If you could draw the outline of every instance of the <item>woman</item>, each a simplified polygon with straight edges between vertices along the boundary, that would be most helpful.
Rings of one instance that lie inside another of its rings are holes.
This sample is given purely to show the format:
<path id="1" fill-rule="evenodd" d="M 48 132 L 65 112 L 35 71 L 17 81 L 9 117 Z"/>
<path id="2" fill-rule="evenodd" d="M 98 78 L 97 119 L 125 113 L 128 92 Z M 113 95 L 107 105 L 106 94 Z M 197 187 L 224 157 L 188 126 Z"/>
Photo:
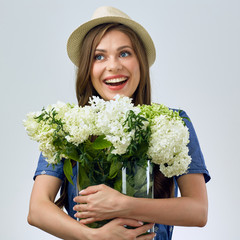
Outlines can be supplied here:
<path id="1" fill-rule="evenodd" d="M 64 178 L 62 162 L 53 169 L 51 166 L 47 167 L 47 163 L 41 155 L 39 161 L 30 203 L 30 207 L 28 219 L 29 223 L 42 229 L 58 237 L 65 239 L 153 239 L 154 233 L 140 236 L 153 226 L 153 224 L 143 225 L 143 222 L 155 222 L 156 239 L 171 239 L 173 225 L 186 226 L 205 226 L 207 219 L 207 194 L 205 184 L 210 178 L 204 162 L 195 132 L 191 123 L 186 121 L 190 134 L 189 154 L 193 157 L 188 174 L 175 178 L 164 178 L 156 166 L 154 170 L 155 176 L 155 199 L 145 199 L 128 197 L 104 185 L 91 186 L 81 192 L 81 196 L 75 197 L 75 189 Z M 135 105 L 140 104 L 151 104 L 149 69 L 155 59 L 155 49 L 151 38 L 144 28 L 117 9 L 110 7 L 102 7 L 96 10 L 92 20 L 82 25 L 71 34 L 68 43 L 68 53 L 71 60 L 78 68 L 76 87 L 77 98 L 80 106 L 87 105 L 90 96 L 96 95 L 106 100 L 110 100 L 117 94 L 132 97 Z M 85 224 L 104 219 L 115 219 L 98 229 L 89 229 Z M 56 195 L 61 186 L 61 198 L 54 204 Z M 175 198 L 178 186 L 182 194 L 180 198 Z M 64 205 L 69 215 L 65 214 L 60 208 Z M 126 229 L 125 225 L 136 227 L 135 229 Z M 83 219 L 79 222 L 75 221 L 77 217 Z M 73 173 L 76 179 L 76 166 Z M 186 117 L 186 113 L 182 112 L 181 116 Z"/>

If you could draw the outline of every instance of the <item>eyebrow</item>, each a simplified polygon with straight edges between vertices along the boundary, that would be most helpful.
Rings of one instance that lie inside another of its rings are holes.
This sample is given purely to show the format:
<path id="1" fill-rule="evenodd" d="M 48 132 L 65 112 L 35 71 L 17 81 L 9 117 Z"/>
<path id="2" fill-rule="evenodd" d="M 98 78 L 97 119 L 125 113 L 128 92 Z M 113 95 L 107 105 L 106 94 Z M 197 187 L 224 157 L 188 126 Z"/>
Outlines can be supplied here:
<path id="1" fill-rule="evenodd" d="M 126 48 L 129 48 L 133 50 L 133 48 L 127 45 L 123 46 L 119 46 L 121 47 L 117 48 L 117 51 L 119 51 Z M 102 49 L 95 49 L 95 51 L 104 52 L 108 52 L 106 50 Z"/>

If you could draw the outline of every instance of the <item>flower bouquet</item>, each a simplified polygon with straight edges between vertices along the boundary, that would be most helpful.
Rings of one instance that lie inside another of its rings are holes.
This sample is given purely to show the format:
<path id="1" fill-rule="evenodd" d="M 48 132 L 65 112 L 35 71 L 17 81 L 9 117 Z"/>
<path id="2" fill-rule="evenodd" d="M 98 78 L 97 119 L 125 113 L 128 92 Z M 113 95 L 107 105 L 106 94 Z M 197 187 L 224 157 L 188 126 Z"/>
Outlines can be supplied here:
<path id="1" fill-rule="evenodd" d="M 54 105 L 50 105 L 39 112 L 33 112 L 29 113 L 24 121 L 24 125 L 30 138 L 40 143 L 39 148 L 48 163 L 54 165 L 64 160 L 63 170 L 68 181 L 74 184 L 72 180 L 72 161 L 77 162 L 78 170 L 78 174 L 77 181 L 78 191 L 92 185 L 103 183 L 127 195 L 137 197 L 153 198 L 153 180 L 151 172 L 153 163 L 159 165 L 159 169 L 166 177 L 170 177 L 180 175 L 186 172 L 191 161 L 191 158 L 188 153 L 189 132 L 178 112 L 171 110 L 162 104 L 157 104 L 134 106 L 131 98 L 125 97 L 121 97 L 117 95 L 114 100 L 106 101 L 97 97 L 92 97 L 89 101 L 89 105 L 82 107 L 72 104 L 67 104 L 60 102 Z M 95 224 L 95 228 L 101 225 Z"/>

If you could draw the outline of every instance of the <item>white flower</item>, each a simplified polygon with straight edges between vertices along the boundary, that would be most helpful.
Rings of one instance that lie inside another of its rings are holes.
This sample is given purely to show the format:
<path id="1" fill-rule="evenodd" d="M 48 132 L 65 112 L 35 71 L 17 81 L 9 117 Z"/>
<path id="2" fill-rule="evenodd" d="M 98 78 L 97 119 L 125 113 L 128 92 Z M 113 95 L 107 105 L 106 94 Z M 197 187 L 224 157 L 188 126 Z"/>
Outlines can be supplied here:
<path id="1" fill-rule="evenodd" d="M 46 109 L 47 112 L 50 112 L 53 108 L 57 113 L 57 114 L 56 118 L 59 119 L 63 118 L 66 112 L 68 112 L 74 105 L 64 103 L 60 101 L 59 100 L 56 104 L 48 105 Z"/>
<path id="2" fill-rule="evenodd" d="M 172 160 L 172 165 L 160 164 L 160 170 L 166 177 L 170 177 L 182 175 L 182 174 L 186 173 L 187 170 L 191 161 L 191 157 L 188 154 L 188 148 L 186 147 L 182 149 L 182 152 L 181 152 L 175 156 Z"/>
<path id="3" fill-rule="evenodd" d="M 151 158 L 153 163 L 160 165 L 160 168 L 164 175 L 170 177 L 174 175 L 182 174 L 186 172 L 191 159 L 188 155 L 188 150 L 187 145 L 189 141 L 189 133 L 187 127 L 183 125 L 182 120 L 172 119 L 165 115 L 161 115 L 154 118 L 152 124 L 151 129 L 152 133 L 150 139 L 148 152 L 148 156 Z"/>
<path id="4" fill-rule="evenodd" d="M 59 120 L 60 118 L 61 120 L 65 113 L 69 111 L 72 107 L 70 104 L 66 104 L 61 102 L 57 102 L 57 104 L 47 106 L 47 108 L 42 110 L 43 111 L 36 112 L 32 112 L 27 115 L 27 119 L 23 121 L 23 123 L 27 132 L 31 139 L 32 139 L 40 143 L 39 145 L 39 149 L 43 154 L 43 156 L 47 158 L 48 163 L 52 163 L 55 164 L 57 163 L 56 154 L 57 150 L 55 147 L 53 143 L 53 136 L 56 129 L 58 125 L 56 124 L 50 124 L 51 118 L 47 118 L 47 116 L 53 116 L 53 108 L 56 113 L 55 118 L 55 119 Z M 37 118 L 44 114 L 45 114 L 42 120 L 41 121 Z M 58 131 L 59 135 L 64 135 L 63 131 Z"/>
<path id="5" fill-rule="evenodd" d="M 134 106 L 130 98 L 126 97 L 121 97 L 118 95 L 113 99 L 115 100 L 105 101 L 97 97 L 93 97 L 90 101 L 91 107 L 93 107 L 96 112 L 96 117 L 95 122 L 98 135 L 105 135 L 107 140 L 111 142 L 114 147 L 113 154 L 120 154 L 120 155 L 125 153 L 129 145 L 134 134 L 134 131 L 128 132 L 128 127 L 125 123 L 127 117 L 127 113 L 131 110 L 138 114 L 140 111 L 140 109 Z"/>
<path id="6" fill-rule="evenodd" d="M 88 106 L 82 107 L 75 106 L 72 108 L 67 112 L 65 114 L 63 118 L 65 124 L 64 125 L 64 130 L 70 134 L 66 136 L 67 141 L 72 143 L 76 145 L 77 146 L 85 141 L 89 138 L 89 136 L 96 134 L 94 120 L 95 122 L 95 114 L 91 107 Z"/>
<path id="7" fill-rule="evenodd" d="M 36 119 L 34 118 L 40 115 L 42 113 L 40 112 L 31 112 L 27 114 L 27 119 L 25 120 L 23 120 L 23 124 L 29 136 L 32 140 L 36 140 L 36 138 L 41 130 L 41 124 L 37 123 Z"/>

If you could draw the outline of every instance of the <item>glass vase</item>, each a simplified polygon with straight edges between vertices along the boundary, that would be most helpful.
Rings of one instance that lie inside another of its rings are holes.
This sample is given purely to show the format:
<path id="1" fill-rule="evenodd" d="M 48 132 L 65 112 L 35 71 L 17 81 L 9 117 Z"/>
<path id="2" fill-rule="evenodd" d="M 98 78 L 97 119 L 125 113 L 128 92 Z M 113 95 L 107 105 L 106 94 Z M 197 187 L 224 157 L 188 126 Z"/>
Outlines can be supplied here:
<path id="1" fill-rule="evenodd" d="M 119 191 L 120 192 L 126 195 L 139 198 L 154 198 L 153 179 L 153 168 L 152 164 L 149 160 L 140 163 L 140 162 L 136 160 L 134 161 L 130 161 L 124 164 L 121 163 L 119 170 L 114 176 L 110 178 L 109 176 L 111 165 L 111 163 L 107 161 L 101 161 L 97 162 L 93 165 L 84 167 L 77 163 L 77 196 L 81 190 L 93 185 L 104 184 Z M 87 225 L 93 228 L 97 228 L 102 226 L 111 220 L 104 220 Z M 152 230 L 148 232 L 152 232 Z"/>
<path id="2" fill-rule="evenodd" d="M 129 196 L 140 198 L 154 198 L 154 182 L 153 169 L 153 165 L 149 159 L 145 164 L 141 164 L 140 165 L 138 161 L 128 161 L 127 166 L 122 168 L 122 188 L 121 192 Z M 147 231 L 147 233 L 153 233 L 154 231 L 154 226 L 153 228 Z M 127 227 L 130 228 L 132 227 Z"/>

